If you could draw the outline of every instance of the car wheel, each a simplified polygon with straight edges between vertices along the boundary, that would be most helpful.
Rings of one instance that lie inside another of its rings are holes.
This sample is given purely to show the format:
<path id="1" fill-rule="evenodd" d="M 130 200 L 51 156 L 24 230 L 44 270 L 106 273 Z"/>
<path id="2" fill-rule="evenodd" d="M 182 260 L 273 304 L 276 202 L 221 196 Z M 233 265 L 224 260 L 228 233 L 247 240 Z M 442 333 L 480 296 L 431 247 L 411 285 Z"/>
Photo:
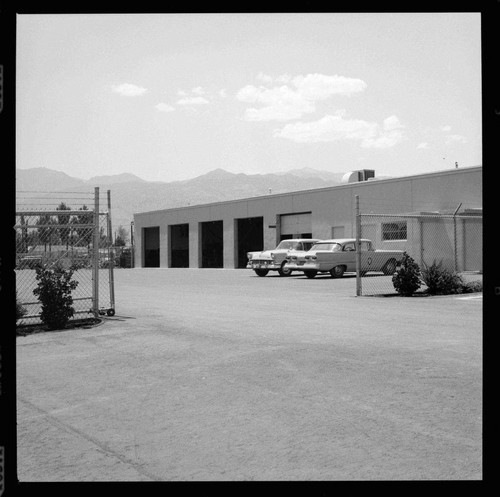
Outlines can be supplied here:
<path id="1" fill-rule="evenodd" d="M 317 275 L 317 271 L 313 271 L 315 270 L 311 271 L 304 271 L 305 276 L 308 278 L 313 278 Z"/>
<path id="2" fill-rule="evenodd" d="M 282 276 L 289 276 L 292 274 L 292 270 L 286 267 L 286 262 L 283 262 L 283 263 L 278 271 L 279 275 Z"/>
<path id="3" fill-rule="evenodd" d="M 255 273 L 260 277 L 264 277 L 268 274 L 269 270 L 265 269 L 254 269 Z"/>
<path id="4" fill-rule="evenodd" d="M 384 266 L 382 270 L 385 275 L 393 275 L 396 270 L 397 265 L 395 260 L 394 259 L 390 259 Z"/>
<path id="5" fill-rule="evenodd" d="M 333 278 L 341 278 L 343 275 L 345 271 L 345 267 L 343 266 L 336 266 L 330 270 L 330 274 L 332 277 Z"/>

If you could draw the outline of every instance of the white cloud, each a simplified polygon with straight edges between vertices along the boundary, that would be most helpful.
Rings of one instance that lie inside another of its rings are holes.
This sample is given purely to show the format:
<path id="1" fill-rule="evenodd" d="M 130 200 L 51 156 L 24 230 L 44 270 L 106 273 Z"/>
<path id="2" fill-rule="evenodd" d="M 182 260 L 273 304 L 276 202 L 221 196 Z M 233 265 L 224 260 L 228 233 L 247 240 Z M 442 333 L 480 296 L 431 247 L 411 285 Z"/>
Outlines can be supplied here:
<path id="1" fill-rule="evenodd" d="M 340 76 L 330 76 L 319 74 L 309 74 L 305 76 L 300 75 L 293 78 L 287 75 L 282 75 L 275 78 L 260 73 L 257 77 L 260 81 L 269 85 L 273 83 L 290 83 L 292 84 L 272 87 L 247 85 L 237 92 L 236 97 L 239 101 L 263 105 L 261 108 L 250 108 L 245 111 L 244 119 L 251 121 L 289 120 L 300 118 L 305 114 L 314 112 L 316 108 L 316 102 L 330 98 L 335 95 L 348 95 L 365 90 L 367 86 L 362 80 Z"/>
<path id="2" fill-rule="evenodd" d="M 397 116 L 393 115 L 386 118 L 383 122 L 383 128 L 386 132 L 390 132 L 398 130 L 401 130 L 403 127 L 400 122 Z"/>
<path id="3" fill-rule="evenodd" d="M 250 86 L 246 86 L 239 91 L 237 95 L 237 99 L 250 103 L 257 103 L 265 106 L 259 109 L 253 108 L 247 109 L 245 113 L 245 119 L 249 121 L 288 120 L 300 118 L 303 114 L 314 112 L 315 108 L 313 103 L 301 97 L 301 95 L 285 86 L 277 87 L 271 89 L 257 88 Z"/>
<path id="4" fill-rule="evenodd" d="M 120 94 L 124 96 L 139 96 L 147 92 L 147 89 L 133 84 L 128 83 L 124 83 L 119 85 L 113 85 L 112 88 L 113 91 Z"/>
<path id="5" fill-rule="evenodd" d="M 453 135 L 448 135 L 446 138 L 445 144 L 447 145 L 453 143 L 459 142 L 460 143 L 466 143 L 466 139 L 462 135 L 456 134 L 451 134 Z"/>
<path id="6" fill-rule="evenodd" d="M 210 102 L 204 98 L 200 96 L 198 97 L 188 97 L 181 99 L 177 101 L 177 104 L 182 105 L 202 105 L 207 104 Z"/>
<path id="7" fill-rule="evenodd" d="M 274 131 L 274 136 L 285 138 L 298 142 L 327 142 L 344 139 L 356 139 L 361 140 L 376 136 L 377 125 L 362 120 L 350 119 L 344 119 L 342 115 L 336 115 L 327 115 L 317 121 L 309 122 L 299 122 L 291 124 L 287 124 L 283 129 Z"/>
<path id="8" fill-rule="evenodd" d="M 306 76 L 299 75 L 293 79 L 293 84 L 304 98 L 312 100 L 323 100 L 337 94 L 348 95 L 365 90 L 367 86 L 365 82 L 359 79 L 349 78 L 336 75 L 330 76 L 319 74 L 309 74 Z"/>
<path id="9" fill-rule="evenodd" d="M 155 107 L 158 111 L 165 112 L 171 112 L 175 110 L 175 108 L 165 103 L 158 103 Z"/>
<path id="10" fill-rule="evenodd" d="M 206 93 L 204 89 L 200 86 L 197 87 L 192 89 L 192 93 L 199 95 L 202 95 Z"/>
<path id="11" fill-rule="evenodd" d="M 225 98 L 227 96 L 227 92 L 226 89 L 221 89 L 218 93 L 221 98 Z"/>
<path id="12" fill-rule="evenodd" d="M 448 132 L 451 131 L 451 126 L 449 125 L 444 125 L 446 126 L 442 126 L 441 125 L 440 130 L 444 132 Z"/>
<path id="13" fill-rule="evenodd" d="M 392 115 L 384 120 L 383 123 L 382 129 L 378 131 L 378 135 L 375 137 L 368 137 L 364 139 L 361 145 L 366 148 L 389 148 L 394 146 L 403 139 L 403 127 L 396 116 Z"/>
<path id="14" fill-rule="evenodd" d="M 262 82 L 265 83 L 269 84 L 273 82 L 274 80 L 272 76 L 266 75 L 261 72 L 257 75 L 256 79 L 257 79 Z"/>
<path id="15" fill-rule="evenodd" d="M 344 119 L 345 112 L 341 111 L 333 115 L 327 115 L 317 121 L 309 122 L 299 122 L 291 124 L 287 124 L 283 129 L 274 131 L 274 136 L 289 139 L 296 142 L 308 143 L 317 142 L 328 142 L 340 140 L 357 140 L 361 141 L 361 146 L 365 148 L 386 148 L 394 146 L 403 139 L 403 127 L 396 116 L 391 116 L 383 121 L 383 125 L 358 119 Z"/>
<path id="16" fill-rule="evenodd" d="M 423 142 L 419 144 L 418 144 L 416 148 L 419 149 L 428 149 L 429 147 L 428 143 L 427 142 Z"/>

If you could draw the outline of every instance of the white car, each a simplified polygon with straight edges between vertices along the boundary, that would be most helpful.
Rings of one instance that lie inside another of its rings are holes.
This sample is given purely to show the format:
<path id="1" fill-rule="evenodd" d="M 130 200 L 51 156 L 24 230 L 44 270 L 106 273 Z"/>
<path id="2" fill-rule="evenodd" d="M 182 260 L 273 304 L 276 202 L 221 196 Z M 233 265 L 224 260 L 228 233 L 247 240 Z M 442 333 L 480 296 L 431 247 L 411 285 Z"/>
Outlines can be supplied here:
<path id="1" fill-rule="evenodd" d="M 333 239 L 318 241 L 307 253 L 299 254 L 290 254 L 285 267 L 292 271 L 303 271 L 308 278 L 314 278 L 318 272 L 328 272 L 333 278 L 341 278 L 345 272 L 356 272 L 356 238 L 347 239 Z M 386 275 L 393 274 L 402 259 L 403 251 L 399 250 L 375 250 L 370 240 L 361 238 L 361 275 L 371 272 L 381 272 Z"/>
<path id="2" fill-rule="evenodd" d="M 258 276 L 263 277 L 267 275 L 269 271 L 278 271 L 280 276 L 289 276 L 293 271 L 286 267 L 287 257 L 294 255 L 302 254 L 309 250 L 319 240 L 315 239 L 300 239 L 292 239 L 282 240 L 275 249 L 258 252 L 247 252 L 248 261 L 247 268 L 254 270 Z"/>

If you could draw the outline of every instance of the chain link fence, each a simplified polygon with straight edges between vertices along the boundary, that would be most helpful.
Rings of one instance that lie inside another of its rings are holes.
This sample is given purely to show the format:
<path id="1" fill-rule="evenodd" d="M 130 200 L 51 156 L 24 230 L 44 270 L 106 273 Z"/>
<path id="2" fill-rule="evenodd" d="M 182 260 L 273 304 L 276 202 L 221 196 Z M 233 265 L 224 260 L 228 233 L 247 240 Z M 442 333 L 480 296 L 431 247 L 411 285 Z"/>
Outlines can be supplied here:
<path id="1" fill-rule="evenodd" d="M 465 282 L 482 281 L 482 213 L 467 212 L 459 214 L 448 214 L 426 213 L 393 215 L 389 214 L 358 214 L 357 230 L 360 239 L 370 239 L 375 251 L 368 253 L 361 251 L 360 272 L 357 276 L 357 295 L 381 295 L 397 293 L 391 280 L 396 267 L 390 261 L 398 262 L 404 252 L 410 255 L 422 269 L 435 263 L 453 272 L 459 273 Z M 420 289 L 425 290 L 425 284 Z"/>
<path id="2" fill-rule="evenodd" d="M 95 317 L 103 314 L 114 315 L 114 285 L 113 270 L 116 265 L 116 259 L 112 244 L 112 233 L 110 209 L 111 205 L 110 191 L 105 198 L 100 198 L 99 187 L 92 194 L 29 192 L 17 192 L 15 229 L 16 235 L 16 293 L 17 303 L 25 309 L 25 314 L 17 322 L 18 326 L 40 324 L 41 304 L 33 292 L 37 285 L 36 268 L 41 265 L 48 268 L 55 265 L 74 269 L 73 280 L 79 283 L 72 293 L 74 313 L 73 320 L 78 320 Z"/>

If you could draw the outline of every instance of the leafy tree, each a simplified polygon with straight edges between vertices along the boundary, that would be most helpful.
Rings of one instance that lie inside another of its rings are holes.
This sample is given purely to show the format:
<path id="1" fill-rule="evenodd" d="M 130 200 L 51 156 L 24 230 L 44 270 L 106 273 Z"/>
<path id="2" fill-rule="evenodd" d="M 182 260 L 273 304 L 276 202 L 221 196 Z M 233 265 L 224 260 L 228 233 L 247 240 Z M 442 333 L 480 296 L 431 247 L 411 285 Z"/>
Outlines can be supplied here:
<path id="1" fill-rule="evenodd" d="M 47 244 L 49 244 L 49 251 L 53 240 L 53 232 L 55 223 L 50 215 L 44 214 L 39 217 L 36 223 L 38 232 L 38 238 L 40 242 L 44 245 L 44 250 L 47 251 Z"/>
<path id="2" fill-rule="evenodd" d="M 61 243 L 66 245 L 67 250 L 70 242 L 71 229 L 69 225 L 70 224 L 71 216 L 68 214 L 61 214 L 57 216 L 57 224 L 59 225 L 58 232 L 60 237 Z M 63 202 L 62 201 L 56 209 L 61 211 L 68 210 L 72 209 Z"/>
<path id="3" fill-rule="evenodd" d="M 84 211 L 73 218 L 73 224 L 75 224 L 75 230 L 77 237 L 76 244 L 82 246 L 86 245 L 89 249 L 92 239 L 93 229 L 92 227 L 84 227 L 78 225 L 93 224 L 93 212 L 89 211 L 87 206 L 83 205 L 79 210 Z"/>
<path id="4" fill-rule="evenodd" d="M 105 232 L 105 228 L 101 226 L 99 230 L 99 246 L 100 248 L 104 248 L 108 247 L 109 243 L 109 238 L 107 234 Z"/>
<path id="5" fill-rule="evenodd" d="M 21 228 L 21 233 L 16 232 L 16 249 L 18 253 L 22 253 L 27 252 L 28 248 L 28 229 L 24 227 Z M 26 225 L 25 217 L 22 213 L 20 217 L 20 223 L 22 227 Z"/>
<path id="6" fill-rule="evenodd" d="M 18 254 L 27 252 L 28 248 L 28 241 L 27 236 L 25 236 L 23 232 L 19 233 L 20 232 L 16 232 L 16 251 Z"/>
<path id="7" fill-rule="evenodd" d="M 125 246 L 128 240 L 128 234 L 126 229 L 121 225 L 117 228 L 117 232 L 115 236 L 115 246 Z"/>

